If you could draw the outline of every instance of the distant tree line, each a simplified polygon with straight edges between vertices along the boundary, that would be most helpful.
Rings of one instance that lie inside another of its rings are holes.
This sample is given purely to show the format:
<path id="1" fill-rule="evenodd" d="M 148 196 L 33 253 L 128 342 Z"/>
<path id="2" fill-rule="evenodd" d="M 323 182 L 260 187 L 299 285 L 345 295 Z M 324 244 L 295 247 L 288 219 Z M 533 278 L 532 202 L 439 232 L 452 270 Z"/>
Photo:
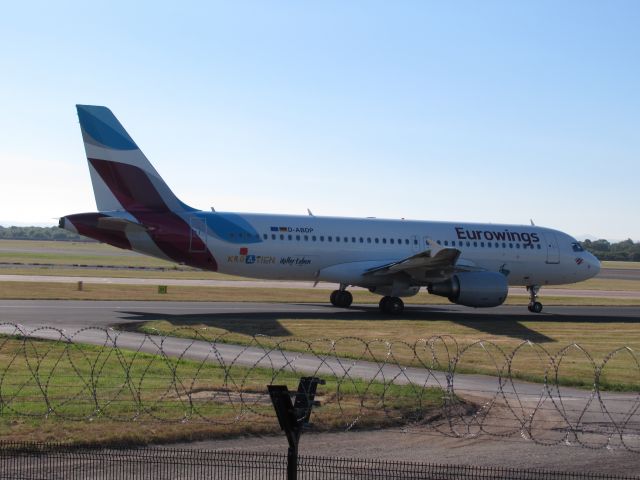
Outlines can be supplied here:
<path id="1" fill-rule="evenodd" d="M 626 261 L 640 261 L 640 242 L 635 243 L 630 239 L 615 243 L 612 243 L 604 239 L 600 239 L 595 241 L 587 240 L 581 243 L 583 247 L 601 260 Z"/>
<path id="2" fill-rule="evenodd" d="M 90 239 L 57 227 L 38 227 L 32 226 L 20 227 L 16 226 L 6 227 L 0 226 L 0 239 L 13 239 L 36 240 L 74 241 L 94 241 Z"/>

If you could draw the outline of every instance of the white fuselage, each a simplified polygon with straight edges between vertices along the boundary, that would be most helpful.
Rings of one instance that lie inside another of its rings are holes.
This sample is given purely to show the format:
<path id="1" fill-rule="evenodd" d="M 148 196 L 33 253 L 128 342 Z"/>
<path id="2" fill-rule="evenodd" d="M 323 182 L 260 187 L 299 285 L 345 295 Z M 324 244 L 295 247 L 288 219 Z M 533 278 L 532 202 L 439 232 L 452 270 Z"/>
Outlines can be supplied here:
<path id="1" fill-rule="evenodd" d="M 378 265 L 399 260 L 429 249 L 429 238 L 444 247 L 456 248 L 462 252 L 458 264 L 507 274 L 509 285 L 545 285 L 575 283 L 590 278 L 599 272 L 599 261 L 588 252 L 575 250 L 576 240 L 560 231 L 534 226 L 372 219 L 258 214 L 233 214 L 198 212 L 195 216 L 206 219 L 206 226 L 197 231 L 214 255 L 220 272 L 247 277 L 286 280 L 338 280 L 333 278 L 323 278 L 322 273 L 327 267 L 352 263 Z M 223 231 L 216 227 L 216 220 L 230 216 L 238 223 L 246 224 L 243 232 L 230 229 Z"/>

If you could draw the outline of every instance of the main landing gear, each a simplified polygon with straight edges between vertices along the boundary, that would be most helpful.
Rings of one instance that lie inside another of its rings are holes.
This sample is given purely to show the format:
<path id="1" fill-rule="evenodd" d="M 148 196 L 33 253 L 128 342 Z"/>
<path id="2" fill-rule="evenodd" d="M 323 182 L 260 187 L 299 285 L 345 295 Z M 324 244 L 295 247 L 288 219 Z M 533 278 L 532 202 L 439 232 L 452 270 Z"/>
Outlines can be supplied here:
<path id="1" fill-rule="evenodd" d="M 404 308 L 404 302 L 398 297 L 384 296 L 379 303 L 379 307 L 381 311 L 386 314 L 399 314 L 403 312 Z"/>
<path id="2" fill-rule="evenodd" d="M 530 286 L 526 287 L 530 297 L 530 301 L 528 306 L 528 310 L 533 313 L 541 313 L 543 306 L 537 299 L 540 288 L 541 287 L 534 285 Z"/>
<path id="3" fill-rule="evenodd" d="M 352 294 L 346 290 L 346 286 L 341 285 L 340 289 L 332 292 L 330 296 L 330 301 L 332 305 L 337 307 L 344 308 L 348 308 L 352 304 L 353 298 Z"/>

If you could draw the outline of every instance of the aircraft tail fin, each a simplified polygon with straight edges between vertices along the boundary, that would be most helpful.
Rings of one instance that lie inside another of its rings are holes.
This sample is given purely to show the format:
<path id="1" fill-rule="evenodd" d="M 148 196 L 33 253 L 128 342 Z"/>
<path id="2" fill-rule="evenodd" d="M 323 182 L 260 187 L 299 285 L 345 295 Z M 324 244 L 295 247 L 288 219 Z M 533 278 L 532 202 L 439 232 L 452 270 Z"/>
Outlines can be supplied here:
<path id="1" fill-rule="evenodd" d="M 125 211 L 130 213 L 141 212 L 186 212 L 195 210 L 183 203 L 176 197 L 115 116 L 109 109 L 103 106 L 76 105 L 97 206 L 99 212 Z"/>

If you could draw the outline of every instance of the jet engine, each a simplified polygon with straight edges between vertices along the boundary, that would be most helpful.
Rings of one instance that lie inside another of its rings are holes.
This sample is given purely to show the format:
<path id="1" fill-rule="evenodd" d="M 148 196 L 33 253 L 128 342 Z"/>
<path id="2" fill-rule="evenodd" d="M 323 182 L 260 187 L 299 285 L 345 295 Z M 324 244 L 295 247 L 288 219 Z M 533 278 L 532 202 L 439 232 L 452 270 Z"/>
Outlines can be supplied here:
<path id="1" fill-rule="evenodd" d="M 508 286 L 507 279 L 503 274 L 496 272 L 466 272 L 457 274 L 446 281 L 432 284 L 428 286 L 428 293 L 436 295 L 446 297 L 453 303 L 471 307 L 493 307 L 501 305 L 507 297 L 508 293 Z"/>

